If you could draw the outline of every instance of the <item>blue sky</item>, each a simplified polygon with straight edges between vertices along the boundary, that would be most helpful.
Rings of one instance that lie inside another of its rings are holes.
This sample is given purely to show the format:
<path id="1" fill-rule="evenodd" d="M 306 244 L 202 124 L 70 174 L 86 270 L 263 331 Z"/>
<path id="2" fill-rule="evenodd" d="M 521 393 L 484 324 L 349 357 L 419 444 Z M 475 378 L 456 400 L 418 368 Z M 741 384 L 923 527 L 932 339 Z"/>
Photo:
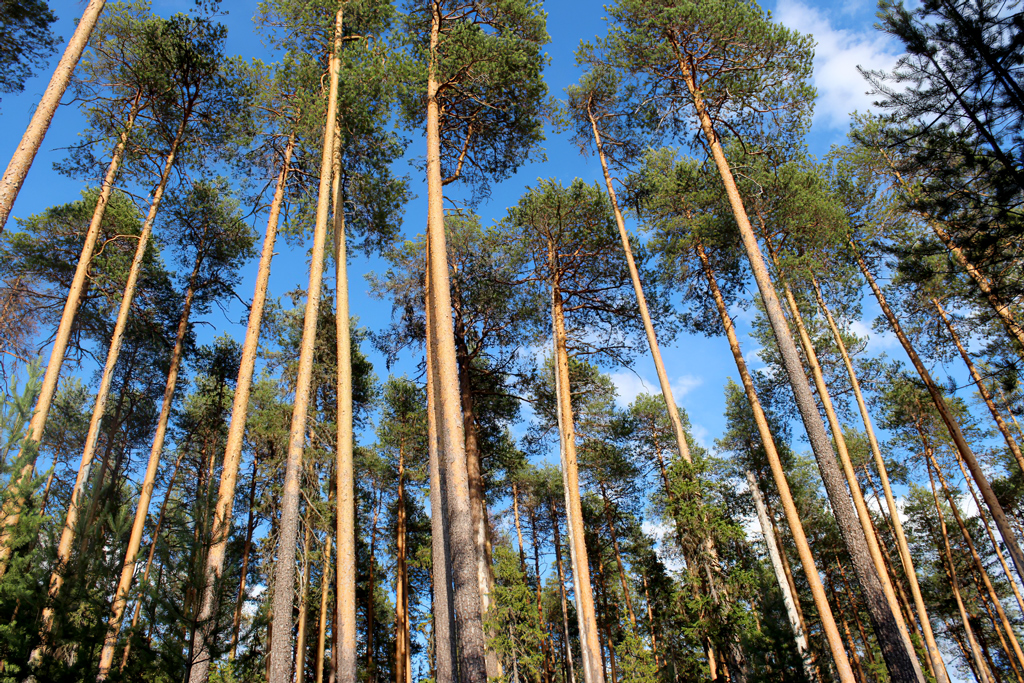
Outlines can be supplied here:
<path id="1" fill-rule="evenodd" d="M 854 0 L 838 5 L 780 0 L 767 6 L 777 21 L 814 36 L 817 42 L 814 83 L 819 93 L 814 124 L 809 140 L 813 154 L 823 155 L 831 144 L 844 142 L 850 111 L 868 109 L 872 100 L 856 67 L 890 68 L 900 52 L 897 43 L 873 28 L 875 7 L 870 0 Z M 725 339 L 683 335 L 663 351 L 678 402 L 689 412 L 697 438 L 708 445 L 723 429 L 723 387 L 727 377 L 737 375 Z M 83 122 L 75 104 L 60 108 L 12 213 L 22 217 L 78 198 L 83 184 L 52 171 L 52 163 L 64 157 L 62 149 L 73 142 Z M 573 54 L 580 42 L 605 33 L 604 12 L 601 4 L 566 0 L 553 0 L 545 4 L 551 42 L 546 48 L 551 62 L 545 73 L 552 93 L 558 95 L 579 77 Z M 581 156 L 567 135 L 549 134 L 544 144 L 547 160 L 526 165 L 513 177 L 494 187 L 491 198 L 477 209 L 486 223 L 500 219 L 537 178 L 556 178 L 566 183 L 578 176 L 589 182 L 601 180 L 600 167 L 593 158 Z M 28 120 L 29 112 L 47 83 L 56 56 L 39 77 L 30 80 L 23 95 L 5 97 L 0 105 L 0 122 L 3 126 L 0 155 L 9 159 Z M 224 0 L 225 22 L 229 27 L 228 52 L 246 57 L 272 58 L 251 21 L 256 3 Z M 359 258 L 350 267 L 353 314 L 366 326 L 378 330 L 389 322 L 389 307 L 367 297 L 363 275 L 383 264 Z M 306 285 L 306 249 L 279 241 L 270 284 L 272 297 Z M 624 405 L 643 390 L 658 390 L 649 357 L 638 358 L 634 370 L 611 369 Z M 228 330 L 240 341 L 244 334 L 245 311 L 236 304 L 225 313 L 215 308 L 199 332 L 204 340 Z M 404 231 L 410 237 L 425 224 L 426 192 L 414 169 L 408 168 L 416 197 L 407 207 Z M 54 0 L 50 4 L 60 19 L 55 32 L 67 39 L 84 6 L 77 2 Z M 154 12 L 163 15 L 189 10 L 191 0 L 155 1 Z M 746 356 L 757 366 L 756 346 L 746 336 L 746 313 L 737 311 Z M 237 294 L 244 299 L 251 299 L 256 263 L 252 261 Z M 894 353 L 893 338 L 873 336 L 871 350 Z M 408 151 L 409 159 L 422 154 L 423 141 L 414 137 Z M 413 373 L 416 359 L 406 358 L 396 371 Z M 261 235 L 265 228 L 265 215 L 255 216 L 253 226 Z M 381 357 L 371 354 L 379 375 L 386 373 Z M 877 310 L 869 304 L 864 309 L 870 320 Z"/>

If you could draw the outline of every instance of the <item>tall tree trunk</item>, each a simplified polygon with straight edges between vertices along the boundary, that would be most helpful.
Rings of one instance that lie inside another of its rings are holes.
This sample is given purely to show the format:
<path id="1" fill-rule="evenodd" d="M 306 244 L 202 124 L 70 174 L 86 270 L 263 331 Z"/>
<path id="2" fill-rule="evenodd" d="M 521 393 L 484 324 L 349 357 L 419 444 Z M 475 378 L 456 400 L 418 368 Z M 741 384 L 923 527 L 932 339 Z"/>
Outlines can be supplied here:
<path id="1" fill-rule="evenodd" d="M 601 492 L 606 520 L 612 540 L 614 552 L 622 590 L 627 609 L 627 613 L 634 631 L 636 630 L 637 624 L 634 610 L 619 546 L 618 539 L 617 530 L 614 523 L 614 518 L 606 492 L 602 485 Z"/>
<path id="2" fill-rule="evenodd" d="M 170 501 L 180 464 L 185 453 L 184 449 L 180 449 L 169 479 L 164 499 L 161 504 L 159 513 L 152 534 L 150 547 L 144 572 L 140 585 L 144 590 L 148 584 L 150 573 L 152 568 L 167 507 Z M 142 608 L 144 593 L 139 596 L 136 603 L 131 623 L 130 632 L 135 630 Z M 128 661 L 131 648 L 131 637 L 125 643 L 120 668 L 122 672 Z"/>
<path id="3" fill-rule="evenodd" d="M 1005 576 L 1013 592 L 1019 608 L 1024 615 L 1024 600 L 1021 595 L 1014 577 L 999 546 L 997 539 L 992 531 L 987 519 L 981 511 L 981 503 L 974 488 L 971 484 L 969 476 L 961 459 L 957 456 L 957 463 L 973 500 L 979 511 L 979 518 L 983 526 L 995 552 L 1002 568 Z"/>
<path id="4" fill-rule="evenodd" d="M 525 576 L 526 571 L 526 563 L 523 537 L 522 533 L 519 506 L 519 499 L 518 482 L 512 481 L 512 494 L 513 499 L 512 503 L 514 522 L 517 535 L 521 570 Z"/>
<path id="5" fill-rule="evenodd" d="M 482 618 L 486 618 L 490 605 L 490 598 L 493 588 L 494 578 L 489 556 L 488 541 L 489 536 L 486 503 L 474 399 L 470 376 L 471 359 L 465 336 L 466 332 L 461 312 L 462 307 L 461 292 L 456 292 L 452 302 L 456 308 L 454 318 L 454 338 L 459 381 L 459 388 L 464 434 L 474 546 L 476 554 L 477 578 L 479 586 Z M 500 661 L 494 648 L 488 645 L 485 651 L 485 659 L 488 679 L 502 675 Z"/>
<path id="6" fill-rule="evenodd" d="M 1004 653 L 1009 653 L 1010 649 L 1004 636 L 1005 629 L 1001 627 L 1000 623 L 996 616 L 993 612 L 991 606 L 991 598 L 986 598 L 986 592 L 980 584 L 975 573 L 972 572 L 972 578 L 981 601 L 993 630 L 997 636 L 1001 647 Z M 1013 673 L 1017 683 L 1024 683 L 1019 667 L 1014 657 L 1007 656 L 1007 660 Z M 990 664 L 990 670 L 996 671 L 995 667 Z M 986 649 L 983 643 L 983 650 L 987 650 Z"/>
<path id="7" fill-rule="evenodd" d="M 552 522 L 554 546 L 556 558 L 556 566 L 559 582 L 559 588 L 562 618 L 564 653 L 567 669 L 566 673 L 567 679 L 564 683 L 576 683 L 574 667 L 569 630 L 566 583 L 562 557 L 561 537 L 558 517 L 553 500 L 548 502 Z"/>
<path id="8" fill-rule="evenodd" d="M 209 641 L 214 625 L 213 618 L 217 610 L 217 590 L 223 571 L 232 517 L 234 496 L 241 459 L 248 407 L 266 297 L 277 232 L 295 141 L 294 132 L 289 137 L 283 154 L 261 253 L 254 294 L 250 311 L 234 395 L 211 537 L 211 545 L 205 563 L 201 609 L 199 615 L 199 627 L 194 631 L 192 647 L 195 659 L 190 670 L 189 683 L 208 683 L 210 666 Z M 237 628 L 235 628 L 231 650 L 233 656 L 237 642 Z M 254 461 L 254 484 L 255 488 L 255 465 Z"/>
<path id="9" fill-rule="evenodd" d="M 991 683 L 985 664 L 972 628 L 960 593 L 946 526 L 931 468 L 931 458 L 927 458 L 926 465 L 928 470 L 931 488 L 943 543 L 944 562 L 950 586 L 952 590 L 969 644 L 976 671 L 980 676 L 979 683 Z"/>
<path id="10" fill-rule="evenodd" d="M 797 597 L 792 592 L 784 570 L 780 556 L 780 550 L 776 544 L 773 529 L 754 472 L 748 471 L 746 476 L 751 493 L 753 497 L 759 522 L 769 555 L 790 621 L 796 644 L 808 681 L 814 682 L 818 680 L 801 619 L 797 613 L 796 604 Z"/>
<path id="11" fill-rule="evenodd" d="M 995 608 L 999 621 L 1009 640 L 1010 647 L 1007 651 L 1008 658 L 1011 651 L 1017 662 L 1024 665 L 1024 654 L 999 598 L 977 550 L 969 531 L 957 507 L 941 469 L 936 461 L 933 449 L 925 442 L 925 454 L 931 461 L 931 465 L 938 477 L 946 499 L 968 548 L 976 570 L 984 585 L 984 591 L 989 597 Z"/>
<path id="12" fill-rule="evenodd" d="M 395 662 L 394 666 L 396 683 L 405 683 L 408 673 L 410 637 L 408 606 L 408 578 L 406 562 L 406 510 L 404 472 L 405 474 L 404 443 L 399 446 L 397 499 L 396 505 L 396 576 L 395 603 L 396 607 Z"/>
<path id="13" fill-rule="evenodd" d="M 232 623 L 232 634 L 229 649 L 229 659 L 233 661 L 236 656 L 241 622 L 242 610 L 245 600 L 245 591 L 249 561 L 256 518 L 254 506 L 257 480 L 256 476 L 257 470 L 257 461 L 254 457 L 248 502 L 248 515 L 245 540 L 243 547 L 239 586 L 235 602 L 235 608 Z"/>
<path id="14" fill-rule="evenodd" d="M 425 272 L 425 308 L 426 322 L 425 329 L 426 375 L 429 470 L 430 489 L 432 561 L 433 635 L 435 649 L 434 666 L 437 681 L 457 681 L 457 673 L 455 655 L 457 648 L 454 624 L 454 604 L 452 589 L 450 536 L 447 520 L 447 459 L 442 452 L 445 446 L 439 431 L 442 423 L 437 389 L 438 381 L 437 365 L 433 360 L 433 314 L 429 304 L 433 287 L 429 265 L 429 255 L 430 247 L 428 243 L 428 265 Z"/>
<path id="15" fill-rule="evenodd" d="M 782 284 L 784 295 L 804 353 L 804 358 L 809 369 L 828 422 L 861 527 L 869 554 L 879 578 L 891 611 L 896 619 L 908 650 L 914 652 L 898 601 L 878 543 L 875 529 L 850 457 L 842 427 L 837 415 L 812 341 L 808 333 L 791 287 L 784 279 L 770 241 L 768 248 Z"/>
<path id="16" fill-rule="evenodd" d="M 812 278 L 812 284 L 818 305 L 824 313 L 834 340 L 842 356 L 866 432 L 873 459 L 881 482 L 902 565 L 910 586 L 918 619 L 920 623 L 932 669 L 939 683 L 950 683 L 942 657 L 933 632 L 903 528 L 899 513 L 889 480 L 887 470 L 853 364 L 839 329 L 830 310 L 826 304 L 818 282 Z"/>
<path id="17" fill-rule="evenodd" d="M 354 683 L 356 678 L 356 563 L 353 410 L 353 397 L 351 351 L 351 336 L 347 268 L 347 230 L 345 216 L 345 189 L 342 183 L 341 152 L 341 130 L 336 121 L 334 128 L 335 146 L 333 156 L 334 178 L 333 182 L 334 238 L 336 294 L 335 311 L 337 368 L 336 491 L 337 513 L 336 517 L 337 557 L 336 593 L 338 597 L 340 653 L 339 668 L 341 683 Z M 339 35 L 341 12 L 339 8 Z"/>
<path id="18" fill-rule="evenodd" d="M 332 564 L 332 531 L 328 528 L 322 554 L 323 562 L 320 590 L 321 595 L 319 612 L 317 650 L 315 666 L 315 673 L 316 683 L 322 683 L 324 670 L 326 650 L 326 640 L 328 613 L 331 612 L 328 598 L 330 593 Z"/>
<path id="19" fill-rule="evenodd" d="M 884 587 L 871 561 L 866 539 L 843 483 L 841 471 L 803 370 L 797 349 L 770 278 L 756 237 L 748 218 L 733 175 L 690 65 L 679 51 L 672 37 L 668 36 L 692 99 L 702 132 L 722 181 L 753 273 L 781 354 L 783 362 L 837 522 L 866 598 L 893 683 L 925 683 L 915 652 L 908 647 L 898 620 L 886 598 Z"/>
<path id="20" fill-rule="evenodd" d="M 818 612 L 839 678 L 845 683 L 853 683 L 853 672 L 804 531 L 767 419 L 756 392 L 751 375 L 744 359 L 737 335 L 709 259 L 702 244 L 697 242 L 696 250 L 719 313 L 740 378 L 753 413 L 758 431 L 795 545 Z"/>
<path id="21" fill-rule="evenodd" d="M 138 280 L 156 216 L 175 161 L 178 148 L 182 141 L 191 112 L 186 110 L 169 150 L 159 181 L 152 196 L 147 216 L 143 224 L 129 271 L 94 407 L 79 469 L 61 536 L 55 571 L 50 577 L 50 601 L 59 593 L 63 581 L 62 572 L 69 559 L 76 530 L 83 487 L 94 456 L 115 367 L 119 356 Z M 4 522 L 4 529 L 0 536 L 0 577 L 5 571 L 10 552 L 7 530 L 18 523 L 24 502 L 17 496 Z M 52 614 L 44 615 L 42 629 L 44 648 L 47 634 L 52 625 Z M 34 466 L 32 462 L 27 464 L 19 476 L 23 479 L 31 476 Z M 37 649 L 40 656 L 45 651 Z"/>
<path id="22" fill-rule="evenodd" d="M 334 39 L 330 61 L 330 75 L 326 118 L 324 131 L 313 247 L 311 255 L 309 283 L 290 429 L 289 447 L 282 494 L 274 595 L 272 604 L 273 624 L 273 647 L 270 651 L 270 671 L 268 683 L 291 683 L 293 668 L 292 618 L 294 602 L 295 553 L 298 529 L 298 512 L 303 452 L 306 438 L 306 426 L 322 283 L 328 219 L 332 191 L 331 175 L 337 107 L 343 15 L 343 4 L 336 13 Z M 354 683 L 354 657 L 349 661 L 346 647 L 347 636 L 342 636 L 340 683 Z M 342 632 L 355 624 L 342 623 Z M 343 604 L 343 598 L 339 596 L 339 604 Z"/>
<path id="23" fill-rule="evenodd" d="M 554 334 L 556 397 L 559 413 L 562 466 L 570 549 L 572 564 L 585 683 L 604 683 L 604 674 L 601 659 L 601 649 L 595 612 L 586 544 L 579 484 L 574 417 L 571 401 L 571 391 L 567 342 L 561 292 L 558 281 L 552 278 L 552 311 Z M 549 248 L 552 271 L 555 267 L 553 251 Z"/>
<path id="24" fill-rule="evenodd" d="M 166 436 L 179 372 L 184 352 L 184 345 L 188 329 L 192 305 L 195 297 L 201 266 L 205 256 L 206 238 L 205 233 L 200 239 L 196 261 L 190 276 L 178 325 L 159 415 L 152 446 L 136 508 L 135 515 L 126 551 L 103 646 L 100 657 L 98 679 L 103 681 L 109 673 L 113 661 L 114 653 L 123 614 L 134 577 L 135 568 Z"/>
<path id="25" fill-rule="evenodd" d="M 98 237 L 101 231 L 106 208 L 123 158 L 129 137 L 139 112 L 141 97 L 141 92 L 135 98 L 117 145 L 114 150 L 84 239 L 82 250 L 67 296 L 60 321 L 52 345 L 49 362 L 46 368 L 36 403 L 35 411 L 29 425 L 29 439 L 37 443 L 41 441 L 48 416 L 57 387 L 60 372 L 81 300 L 86 288 L 86 281 Z"/>
<path id="26" fill-rule="evenodd" d="M 956 447 L 971 473 L 993 518 L 1012 559 L 1019 576 L 1024 580 L 1024 555 L 987 477 L 961 431 L 959 425 L 949 409 L 940 391 L 907 337 L 882 292 L 855 245 L 851 242 L 853 252 L 859 266 L 874 294 L 893 331 L 900 342 L 926 387 L 932 400 Z"/>
<path id="27" fill-rule="evenodd" d="M 660 671 L 662 667 L 661 659 L 659 655 L 655 621 L 652 602 L 651 601 L 646 573 L 641 572 L 641 576 L 643 584 L 646 608 L 649 624 L 651 639 L 651 648 L 655 663 L 656 670 Z"/>
<path id="28" fill-rule="evenodd" d="M 379 491 L 374 505 L 371 526 L 367 599 L 366 637 L 367 665 L 368 676 L 372 681 L 377 679 L 375 618 L 376 606 L 375 598 L 376 582 L 376 552 L 377 532 L 382 495 Z"/>
<path id="29" fill-rule="evenodd" d="M 426 99 L 426 164 L 428 191 L 428 219 L 429 267 L 432 286 L 427 306 L 432 309 L 432 361 L 436 366 L 435 389 L 440 419 L 438 430 L 443 442 L 442 450 L 447 463 L 446 470 L 448 522 L 451 538 L 451 558 L 460 678 L 464 683 L 486 683 L 487 674 L 480 594 L 473 531 L 464 434 L 458 388 L 458 376 L 452 320 L 452 305 L 444 224 L 440 150 L 440 108 L 437 58 L 442 9 L 438 0 L 431 0 L 432 17 Z"/>
<path id="30" fill-rule="evenodd" d="M 105 4 L 105 0 L 90 0 L 62 56 L 19 144 L 0 182 L 0 232 L 2 232 L 13 206 L 55 113 Z"/>
<path id="31" fill-rule="evenodd" d="M 305 529 L 303 547 L 303 573 L 300 586 L 295 661 L 295 682 L 303 683 L 305 677 L 304 672 L 305 668 L 309 593 L 310 577 L 309 547 L 310 543 L 311 531 L 309 522 L 308 509 L 304 523 Z"/>
<path id="32" fill-rule="evenodd" d="M 528 513 L 532 537 L 533 554 L 535 575 L 537 579 L 536 588 L 536 606 L 538 617 L 538 624 L 545 634 L 548 634 L 545 621 L 542 598 L 542 581 L 540 567 L 540 542 L 537 525 L 537 507 L 528 507 Z M 543 676 L 542 680 L 546 683 L 551 683 L 552 672 L 551 661 L 553 653 L 550 636 L 542 640 L 543 662 Z"/>
<path id="33" fill-rule="evenodd" d="M 996 407 L 992 396 L 985 385 L 981 376 L 961 340 L 944 308 L 937 298 L 932 298 L 932 302 L 935 306 L 941 320 L 946 328 L 978 389 L 980 395 L 993 418 L 1008 447 L 1022 471 L 1024 471 L 1024 456 L 1002 415 Z"/>

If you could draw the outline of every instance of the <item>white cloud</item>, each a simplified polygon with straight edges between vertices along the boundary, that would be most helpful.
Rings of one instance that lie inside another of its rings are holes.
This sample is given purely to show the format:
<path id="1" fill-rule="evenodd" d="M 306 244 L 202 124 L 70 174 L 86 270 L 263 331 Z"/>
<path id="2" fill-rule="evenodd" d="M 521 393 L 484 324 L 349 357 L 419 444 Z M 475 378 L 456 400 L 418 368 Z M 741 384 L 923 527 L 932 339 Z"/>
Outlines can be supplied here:
<path id="1" fill-rule="evenodd" d="M 641 376 L 629 370 L 622 370 L 609 374 L 617 392 L 616 404 L 620 407 L 625 407 L 631 404 L 641 393 L 656 394 L 661 394 L 660 384 L 657 380 Z M 677 404 L 685 396 L 703 383 L 702 378 L 687 374 L 670 381 L 670 386 Z"/>
<path id="2" fill-rule="evenodd" d="M 710 433 L 702 424 L 692 424 L 690 431 L 692 435 L 698 444 L 707 450 L 711 450 L 713 445 Z"/>
<path id="3" fill-rule="evenodd" d="M 812 35 L 816 41 L 813 82 L 818 92 L 815 121 L 831 128 L 846 128 L 850 113 L 856 110 L 864 112 L 870 108 L 874 97 L 866 93 L 871 88 L 856 68 L 890 70 L 902 51 L 895 41 L 872 27 L 866 26 L 864 30 L 836 29 L 822 12 L 797 0 L 778 0 L 773 16 L 779 22 L 803 33 Z"/>
<path id="4" fill-rule="evenodd" d="M 899 342 L 895 335 L 888 330 L 881 334 L 876 333 L 871 329 L 861 320 L 854 320 L 849 326 L 851 332 L 861 338 L 867 339 L 868 349 L 875 354 L 898 346 Z"/>

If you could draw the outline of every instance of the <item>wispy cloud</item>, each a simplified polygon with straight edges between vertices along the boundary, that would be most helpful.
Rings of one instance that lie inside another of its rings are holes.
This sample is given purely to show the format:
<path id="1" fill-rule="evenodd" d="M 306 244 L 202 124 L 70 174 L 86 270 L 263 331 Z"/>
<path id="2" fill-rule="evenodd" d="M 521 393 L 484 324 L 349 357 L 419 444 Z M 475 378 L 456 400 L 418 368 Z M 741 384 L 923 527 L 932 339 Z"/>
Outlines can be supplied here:
<path id="1" fill-rule="evenodd" d="M 650 378 L 639 375 L 629 370 L 622 370 L 609 374 L 617 392 L 617 404 L 621 407 L 626 407 L 636 399 L 641 393 L 660 394 L 660 385 L 656 378 Z M 670 386 L 677 404 L 684 397 L 703 383 L 703 379 L 693 375 L 685 374 L 670 381 Z"/>
<path id="2" fill-rule="evenodd" d="M 895 40 L 867 25 L 862 31 L 835 28 L 829 18 L 817 9 L 797 0 L 779 0 L 772 16 L 781 23 L 806 34 L 811 34 L 816 41 L 813 82 L 818 91 L 815 121 L 835 130 L 846 128 L 850 113 L 855 110 L 864 111 L 870 109 L 874 97 L 867 94 L 870 86 L 857 70 L 858 65 L 867 69 L 891 69 L 902 51 Z"/>

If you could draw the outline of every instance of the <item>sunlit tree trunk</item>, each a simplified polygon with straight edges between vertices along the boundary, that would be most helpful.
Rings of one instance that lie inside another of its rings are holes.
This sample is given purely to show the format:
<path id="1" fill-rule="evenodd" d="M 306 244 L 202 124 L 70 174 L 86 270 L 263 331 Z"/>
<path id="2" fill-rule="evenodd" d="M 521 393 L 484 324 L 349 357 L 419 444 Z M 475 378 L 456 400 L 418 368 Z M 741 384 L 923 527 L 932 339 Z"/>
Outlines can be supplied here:
<path id="1" fill-rule="evenodd" d="M 976 483 L 1009 552 L 1019 576 L 1024 580 L 1024 555 L 1011 528 L 1001 505 L 996 496 L 986 475 L 962 433 L 958 423 L 948 407 L 940 391 L 907 337 L 886 299 L 855 245 L 851 243 L 856 260 L 875 296 L 894 333 L 906 352 L 927 390 L 960 455 L 963 459 Z"/>
<path id="2" fill-rule="evenodd" d="M 309 521 L 309 513 L 307 509 L 305 525 L 303 548 L 303 572 L 300 585 L 295 661 L 295 681 L 302 682 L 304 678 L 306 651 L 308 608 L 311 564 L 309 560 L 309 551 L 311 532 Z"/>
<path id="3" fill-rule="evenodd" d="M 898 620 L 887 600 L 884 588 L 871 560 L 866 540 L 843 482 L 841 471 L 803 370 L 797 349 L 770 278 L 755 234 L 749 220 L 733 175 L 690 65 L 678 52 L 678 46 L 673 46 L 677 51 L 678 65 L 688 88 L 703 135 L 724 186 L 742 241 L 770 323 L 782 357 L 782 361 L 828 494 L 830 503 L 865 596 L 889 671 L 895 683 L 925 683 L 914 651 L 909 648 Z"/>
<path id="4" fill-rule="evenodd" d="M 931 668 L 939 683 L 949 683 L 948 675 L 932 629 L 900 518 L 899 513 L 889 480 L 887 470 L 853 364 L 839 329 L 830 310 L 826 304 L 817 281 L 811 280 L 818 305 L 824 313 L 834 340 L 843 359 L 865 429 L 873 458 L 882 486 L 902 565 L 909 584 L 931 664 Z"/>
<path id="5" fill-rule="evenodd" d="M 292 616 L 294 607 L 294 576 L 302 464 L 319 311 L 332 185 L 331 176 L 334 154 L 334 131 L 336 125 L 343 15 L 340 6 L 335 16 L 335 30 L 331 57 L 327 109 L 324 130 L 313 246 L 311 254 L 309 283 L 295 387 L 288 451 L 281 501 L 274 597 L 271 609 L 273 617 L 273 647 L 269 653 L 271 662 L 268 683 L 291 683 L 293 672 Z M 354 636 L 354 623 L 341 622 L 339 679 L 341 683 L 355 683 L 355 653 L 345 646 Z M 339 606 L 345 604 L 343 596 L 338 597 Z M 348 629 L 352 629 L 353 636 L 348 636 Z"/>
<path id="6" fill-rule="evenodd" d="M 99 663 L 99 680 L 106 679 L 113 662 L 114 652 L 124 610 L 135 572 L 135 568 L 165 440 L 185 344 L 192 306 L 196 292 L 197 283 L 206 248 L 205 235 L 198 246 L 198 252 L 185 294 L 183 307 L 178 324 L 155 434 L 137 503 L 134 519 L 113 604 Z"/>
<path id="7" fill-rule="evenodd" d="M 433 623 L 433 638 L 435 651 L 434 664 L 437 681 L 454 681 L 457 674 L 455 658 L 456 647 L 450 554 L 450 540 L 447 519 L 447 509 L 446 458 L 443 453 L 444 443 L 439 432 L 441 423 L 439 402 L 437 395 L 437 365 L 433 360 L 433 314 L 429 304 L 433 287 L 429 265 L 425 273 L 426 323 L 425 328 L 428 441 L 431 516 Z M 428 243 L 428 263 L 430 248 Z"/>
<path id="8" fill-rule="evenodd" d="M 576 683 L 569 629 L 567 595 L 565 574 L 563 565 L 560 527 L 559 520 L 553 501 L 549 501 L 549 509 L 552 522 L 554 548 L 556 557 L 556 566 L 559 582 L 559 590 L 561 607 L 564 651 L 567 679 L 564 683 Z"/>
<path id="9" fill-rule="evenodd" d="M 889 607 L 899 626 L 907 651 L 915 654 L 908 630 L 877 540 L 877 535 L 858 480 L 850 458 L 842 426 L 837 415 L 812 341 L 808 333 L 797 303 L 789 284 L 783 279 L 780 271 L 784 295 L 793 321 L 796 327 L 800 344 L 804 352 L 804 359 L 809 369 L 828 422 L 855 508 L 866 542 L 867 549 L 881 583 Z M 768 247 L 778 272 L 779 267 L 770 243 Z"/>
<path id="10" fill-rule="evenodd" d="M 248 501 L 248 515 L 245 540 L 243 547 L 239 586 L 236 596 L 232 625 L 232 633 L 229 648 L 229 659 L 234 660 L 236 656 L 240 630 L 242 613 L 246 595 L 245 591 L 253 536 L 256 524 L 255 503 L 255 497 L 257 481 L 257 462 L 254 458 Z"/>
<path id="11" fill-rule="evenodd" d="M 450 546 L 460 679 L 465 683 L 486 683 L 487 675 L 478 572 L 474 540 L 464 433 L 459 397 L 458 376 L 452 318 L 452 305 L 444 224 L 440 148 L 440 111 L 437 63 L 442 9 L 438 0 L 431 0 L 430 61 L 427 78 L 426 107 L 426 164 L 428 192 L 428 252 L 431 287 L 427 307 L 432 309 L 432 361 L 436 367 L 435 396 L 439 414 L 438 433 L 442 438 L 446 469 L 448 526 L 452 541 Z"/>
<path id="12" fill-rule="evenodd" d="M 331 590 L 332 552 L 332 532 L 328 530 L 324 544 L 324 548 L 322 553 L 323 561 L 320 589 L 320 606 L 319 610 L 317 650 L 315 664 L 315 675 L 316 683 L 322 683 L 325 664 L 327 626 L 330 609 L 329 597 Z"/>
<path id="13" fill-rule="evenodd" d="M 764 447 L 772 474 L 805 576 L 808 582 L 840 680 L 846 683 L 853 683 L 854 675 L 812 554 L 769 426 L 740 347 L 737 335 L 709 259 L 702 244 L 698 242 L 696 248 L 707 281 L 720 316 L 739 375 L 754 416 L 759 436 Z"/>
<path id="14" fill-rule="evenodd" d="M 74 71 L 87 45 L 92 32 L 105 5 L 105 0 L 91 0 L 83 13 L 40 101 L 36 107 L 29 124 L 0 182 L 0 233 L 4 227 L 22 186 Z"/>
<path id="15" fill-rule="evenodd" d="M 217 610 L 217 592 L 223 571 L 230 531 L 234 497 L 241 457 L 250 395 L 268 286 L 271 265 L 295 140 L 294 133 L 289 137 L 283 154 L 267 225 L 238 373 L 212 529 L 211 546 L 206 558 L 199 624 L 193 636 L 194 662 L 190 671 L 189 683 L 208 683 L 210 659 L 208 641 L 215 625 L 213 620 Z M 231 651 L 233 657 L 237 644 L 237 625 L 233 625 L 233 633 Z M 247 538 L 246 549 L 251 545 L 251 538 Z M 243 569 L 242 588 L 246 579 Z M 250 500 L 250 522 L 253 513 Z M 246 551 L 243 566 L 248 558 Z M 255 488 L 255 463 L 253 486 Z M 240 610 L 235 620 L 239 622 Z"/>
<path id="16" fill-rule="evenodd" d="M 552 291 L 552 315 L 553 319 L 556 385 L 556 400 L 560 414 L 560 436 L 563 478 L 568 529 L 585 683 L 604 683 L 604 675 L 601 659 L 601 652 L 585 538 L 579 483 L 574 416 L 570 394 L 569 362 L 561 292 L 557 280 L 553 279 L 551 283 Z M 554 252 L 549 248 L 552 269 L 555 269 Z"/>
<path id="17" fill-rule="evenodd" d="M 409 674 L 410 654 L 410 635 L 408 605 L 408 576 L 406 562 L 406 552 L 407 532 L 406 528 L 405 471 L 404 444 L 399 447 L 397 498 L 396 503 L 396 578 L 395 603 L 396 607 L 395 662 L 394 666 L 396 683 L 404 683 Z"/>
<path id="18" fill-rule="evenodd" d="M 797 596 L 793 594 L 785 573 L 773 530 L 754 472 L 747 471 L 746 477 L 754 502 L 759 522 L 779 588 L 781 590 L 798 651 L 808 680 L 813 682 L 818 680 L 808 646 L 802 620 L 797 612 L 796 605 Z"/>
<path id="19" fill-rule="evenodd" d="M 960 593 L 946 526 L 937 491 L 931 467 L 931 457 L 927 457 L 926 464 L 943 543 L 944 562 L 949 580 L 949 584 L 954 596 L 970 648 L 976 671 L 979 677 L 979 683 L 992 683 L 974 634 Z"/>

